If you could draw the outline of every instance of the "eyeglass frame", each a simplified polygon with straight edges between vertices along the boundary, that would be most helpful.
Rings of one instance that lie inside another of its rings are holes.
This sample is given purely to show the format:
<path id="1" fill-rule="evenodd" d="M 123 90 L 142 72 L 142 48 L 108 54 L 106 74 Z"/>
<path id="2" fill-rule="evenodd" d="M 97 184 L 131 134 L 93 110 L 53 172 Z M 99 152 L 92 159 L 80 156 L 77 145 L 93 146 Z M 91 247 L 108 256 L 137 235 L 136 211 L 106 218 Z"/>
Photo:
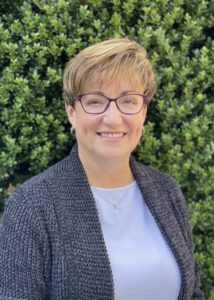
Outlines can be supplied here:
<path id="1" fill-rule="evenodd" d="M 138 93 L 133 93 L 121 95 L 118 97 L 114 98 L 110 98 L 102 94 L 94 92 L 95 93 L 86 93 L 80 94 L 75 97 L 76 100 L 80 102 L 83 109 L 87 114 L 92 114 L 96 115 L 104 113 L 109 107 L 111 102 L 115 102 L 117 108 L 120 113 L 127 115 L 134 115 L 140 113 L 141 109 L 142 111 L 143 106 L 148 104 L 148 97 L 146 95 Z M 104 111 L 97 113 L 90 113 L 86 111 L 82 103 L 82 97 L 86 95 L 92 95 L 90 94 L 94 95 L 98 95 L 102 96 L 108 100 L 109 101 Z M 136 95 L 141 96 L 143 101 L 142 100 L 142 105 L 139 111 L 135 113 L 125 113 L 121 111 L 118 105 L 117 101 L 120 97 L 128 95 Z M 145 104 L 144 102 L 145 100 Z"/>

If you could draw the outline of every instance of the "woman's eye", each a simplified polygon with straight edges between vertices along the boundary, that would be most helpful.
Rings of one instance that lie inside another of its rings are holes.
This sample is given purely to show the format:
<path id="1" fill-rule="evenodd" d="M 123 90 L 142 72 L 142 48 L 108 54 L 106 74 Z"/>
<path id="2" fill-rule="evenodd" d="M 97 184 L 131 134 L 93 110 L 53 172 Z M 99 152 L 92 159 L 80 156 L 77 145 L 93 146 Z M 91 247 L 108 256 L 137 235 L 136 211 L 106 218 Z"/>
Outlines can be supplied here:
<path id="1" fill-rule="evenodd" d="M 128 99 L 124 99 L 123 104 L 127 104 L 134 105 L 136 104 L 136 100 L 131 98 L 126 98 Z"/>
<path id="2" fill-rule="evenodd" d="M 99 105 L 103 104 L 103 100 L 101 99 L 91 99 L 87 101 L 87 105 Z"/>

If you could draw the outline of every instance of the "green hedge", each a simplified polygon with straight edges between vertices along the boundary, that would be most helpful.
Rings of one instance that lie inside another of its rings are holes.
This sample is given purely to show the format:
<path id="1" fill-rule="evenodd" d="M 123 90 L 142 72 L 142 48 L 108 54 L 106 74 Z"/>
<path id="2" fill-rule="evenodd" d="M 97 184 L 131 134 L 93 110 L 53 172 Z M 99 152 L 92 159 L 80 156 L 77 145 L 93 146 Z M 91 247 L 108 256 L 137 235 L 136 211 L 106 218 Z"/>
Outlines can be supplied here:
<path id="1" fill-rule="evenodd" d="M 188 202 L 194 233 L 196 254 L 202 266 L 203 288 L 209 300 L 214 299 L 213 283 L 214 279 L 214 218 L 213 194 L 214 170 L 211 158 L 214 151 L 212 124 L 214 117 L 214 105 L 213 101 L 214 89 L 214 43 L 212 39 L 214 35 L 213 0 L 144 0 L 104 0 L 72 1 L 68 0 L 48 1 L 43 0 L 13 1 L 6 0 L 0 3 L 0 114 L 0 166 L 1 194 L 0 209 L 3 210 L 3 201 L 14 186 L 59 160 L 67 154 L 73 142 L 69 134 L 62 96 L 62 71 L 67 60 L 86 46 L 110 37 L 128 36 L 145 46 L 154 65 L 158 76 L 158 91 L 153 102 L 151 103 L 146 125 L 146 133 L 135 153 L 137 158 L 174 176 L 181 186 Z"/>

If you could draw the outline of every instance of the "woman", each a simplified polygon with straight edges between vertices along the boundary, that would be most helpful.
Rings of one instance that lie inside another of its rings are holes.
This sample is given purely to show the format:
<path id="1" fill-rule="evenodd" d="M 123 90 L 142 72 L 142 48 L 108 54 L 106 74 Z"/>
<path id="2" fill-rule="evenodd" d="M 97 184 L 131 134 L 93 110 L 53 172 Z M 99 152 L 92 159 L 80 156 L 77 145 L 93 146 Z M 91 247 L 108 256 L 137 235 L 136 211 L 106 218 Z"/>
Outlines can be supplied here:
<path id="1" fill-rule="evenodd" d="M 130 156 L 141 138 L 148 105 L 156 89 L 155 76 L 144 49 L 135 42 L 125 39 L 112 39 L 87 48 L 82 51 L 67 64 L 64 74 L 64 90 L 66 98 L 66 109 L 69 121 L 76 136 L 77 143 L 71 151 L 70 156 L 25 183 L 16 189 L 10 198 L 4 213 L 3 223 L 0 236 L 0 299 L 67 299 L 82 300 L 87 299 L 146 300 L 203 299 L 199 286 L 199 269 L 193 258 L 192 238 L 187 215 L 185 201 L 180 190 L 172 178 L 137 162 Z"/>

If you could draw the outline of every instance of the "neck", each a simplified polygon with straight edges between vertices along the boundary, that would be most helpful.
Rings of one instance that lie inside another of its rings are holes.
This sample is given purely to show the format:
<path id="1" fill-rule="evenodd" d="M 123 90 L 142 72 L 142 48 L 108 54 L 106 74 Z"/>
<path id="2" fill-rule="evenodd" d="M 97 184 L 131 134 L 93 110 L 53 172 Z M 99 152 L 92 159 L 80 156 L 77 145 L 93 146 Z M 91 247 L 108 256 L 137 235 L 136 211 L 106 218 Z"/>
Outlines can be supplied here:
<path id="1" fill-rule="evenodd" d="M 90 185 L 98 187 L 108 188 L 112 188 L 124 186 L 129 184 L 134 181 L 134 179 L 129 163 L 129 156 L 126 160 L 118 159 L 112 159 L 106 160 L 97 158 L 94 161 L 94 158 L 88 159 L 90 158 L 85 159 L 85 157 L 79 153 L 80 160 L 86 173 L 88 180 Z"/>

